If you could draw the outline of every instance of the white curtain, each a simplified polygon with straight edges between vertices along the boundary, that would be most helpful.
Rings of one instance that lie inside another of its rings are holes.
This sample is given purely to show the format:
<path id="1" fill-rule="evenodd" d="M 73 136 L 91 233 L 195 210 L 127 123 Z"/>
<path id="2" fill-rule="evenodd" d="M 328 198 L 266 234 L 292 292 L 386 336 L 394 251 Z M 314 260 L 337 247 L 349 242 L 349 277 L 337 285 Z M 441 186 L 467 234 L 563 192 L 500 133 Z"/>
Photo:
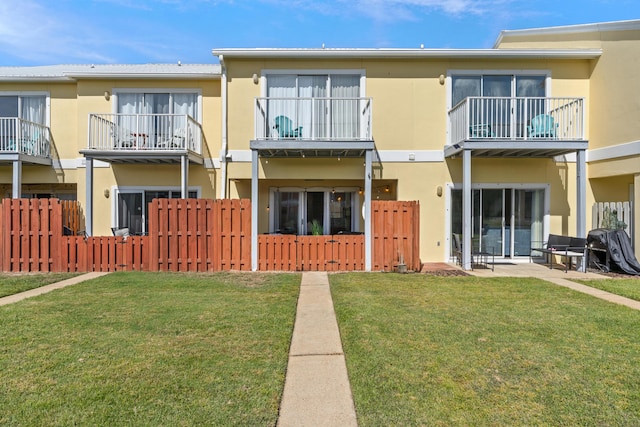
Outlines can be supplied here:
<path id="1" fill-rule="evenodd" d="M 117 122 L 118 127 L 118 131 L 122 136 L 127 133 L 137 132 L 138 121 L 136 115 L 144 112 L 143 102 L 144 100 L 143 94 L 137 93 L 118 93 L 117 99 L 118 104 L 118 108 L 117 110 L 119 114 Z"/>
<path id="2" fill-rule="evenodd" d="M 267 106 L 268 135 L 278 138 L 279 134 L 275 128 L 275 118 L 281 116 L 285 116 L 291 120 L 294 127 L 297 122 L 296 111 L 296 103 L 295 98 L 297 95 L 296 87 L 297 83 L 297 75 L 270 75 L 267 79 L 267 95 L 269 98 L 269 102 Z"/>
<path id="3" fill-rule="evenodd" d="M 331 75 L 331 108 L 332 138 L 337 139 L 345 138 L 352 139 L 358 137 L 359 133 L 359 118 L 360 76 L 356 75 Z"/>
<path id="4" fill-rule="evenodd" d="M 22 103 L 20 116 L 24 119 L 33 122 L 41 124 L 46 124 L 45 119 L 45 97 L 41 96 L 25 96 L 21 98 Z"/>
<path id="5" fill-rule="evenodd" d="M 323 98 L 327 96 L 327 75 L 306 75 L 298 77 L 298 95 L 300 99 L 298 106 L 298 117 L 297 126 L 303 126 L 302 133 L 304 138 L 315 137 L 323 138 L 326 134 L 326 102 Z"/>

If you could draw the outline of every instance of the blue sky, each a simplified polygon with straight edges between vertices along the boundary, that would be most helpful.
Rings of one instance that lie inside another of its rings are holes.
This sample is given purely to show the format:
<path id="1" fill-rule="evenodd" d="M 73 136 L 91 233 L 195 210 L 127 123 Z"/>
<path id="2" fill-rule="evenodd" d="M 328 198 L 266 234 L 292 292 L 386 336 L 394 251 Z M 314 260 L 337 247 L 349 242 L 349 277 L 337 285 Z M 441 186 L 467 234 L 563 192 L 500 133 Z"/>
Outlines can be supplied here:
<path id="1" fill-rule="evenodd" d="M 210 51 L 215 48 L 254 47 L 290 47 L 311 48 L 324 46 L 346 48 L 416 48 L 423 44 L 428 48 L 490 48 L 502 29 L 517 29 L 635 19 L 640 18 L 640 0 L 307 0 L 0 0 L 0 65 L 11 66 L 80 63 L 217 63 Z"/>

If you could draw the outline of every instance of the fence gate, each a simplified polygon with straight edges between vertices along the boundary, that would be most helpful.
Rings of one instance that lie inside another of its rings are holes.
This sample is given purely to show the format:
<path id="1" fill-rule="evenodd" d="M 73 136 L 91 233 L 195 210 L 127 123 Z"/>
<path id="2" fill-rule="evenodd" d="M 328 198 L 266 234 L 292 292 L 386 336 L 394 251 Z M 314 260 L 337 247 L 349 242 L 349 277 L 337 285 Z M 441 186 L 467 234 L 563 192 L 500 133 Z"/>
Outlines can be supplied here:
<path id="1" fill-rule="evenodd" d="M 364 235 L 324 235 L 322 236 L 296 236 L 296 271 L 358 271 L 364 269 Z"/>

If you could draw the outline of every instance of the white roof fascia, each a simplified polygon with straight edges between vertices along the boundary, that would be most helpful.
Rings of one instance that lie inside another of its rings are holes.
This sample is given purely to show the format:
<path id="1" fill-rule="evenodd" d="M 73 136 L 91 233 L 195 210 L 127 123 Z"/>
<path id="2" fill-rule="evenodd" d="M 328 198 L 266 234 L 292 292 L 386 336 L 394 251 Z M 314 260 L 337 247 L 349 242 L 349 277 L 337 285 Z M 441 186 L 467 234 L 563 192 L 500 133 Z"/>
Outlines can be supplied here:
<path id="1" fill-rule="evenodd" d="M 325 49 L 215 49 L 211 52 L 218 57 L 222 55 L 226 58 L 254 58 L 258 59 L 273 58 L 290 59 L 297 58 L 314 58 L 318 59 L 327 58 L 399 58 L 403 59 L 436 58 L 487 59 L 592 59 L 600 57 L 602 53 L 602 49 Z"/>
<path id="2" fill-rule="evenodd" d="M 640 20 L 626 20 L 624 21 L 617 21 L 598 23 L 572 25 L 568 26 L 547 27 L 517 30 L 502 30 L 492 48 L 496 49 L 500 44 L 505 36 L 529 36 L 552 35 L 595 32 L 616 31 L 640 30 Z"/>

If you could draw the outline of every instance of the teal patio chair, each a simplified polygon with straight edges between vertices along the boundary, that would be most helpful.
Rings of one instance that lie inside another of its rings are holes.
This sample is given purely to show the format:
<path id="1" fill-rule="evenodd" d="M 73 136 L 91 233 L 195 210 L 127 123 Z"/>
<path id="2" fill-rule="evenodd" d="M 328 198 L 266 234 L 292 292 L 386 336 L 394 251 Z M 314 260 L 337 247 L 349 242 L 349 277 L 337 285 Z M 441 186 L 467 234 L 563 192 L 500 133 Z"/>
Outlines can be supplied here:
<path id="1" fill-rule="evenodd" d="M 555 122 L 553 117 L 549 115 L 545 114 L 541 114 L 536 116 L 531 119 L 530 124 L 527 128 L 528 132 L 528 136 L 531 138 L 556 138 L 556 129 L 558 125 Z"/>
<path id="2" fill-rule="evenodd" d="M 278 133 L 280 138 L 298 138 L 302 136 L 302 125 L 294 129 L 292 121 L 286 116 L 281 115 L 274 118 L 275 125 L 274 127 Z"/>

